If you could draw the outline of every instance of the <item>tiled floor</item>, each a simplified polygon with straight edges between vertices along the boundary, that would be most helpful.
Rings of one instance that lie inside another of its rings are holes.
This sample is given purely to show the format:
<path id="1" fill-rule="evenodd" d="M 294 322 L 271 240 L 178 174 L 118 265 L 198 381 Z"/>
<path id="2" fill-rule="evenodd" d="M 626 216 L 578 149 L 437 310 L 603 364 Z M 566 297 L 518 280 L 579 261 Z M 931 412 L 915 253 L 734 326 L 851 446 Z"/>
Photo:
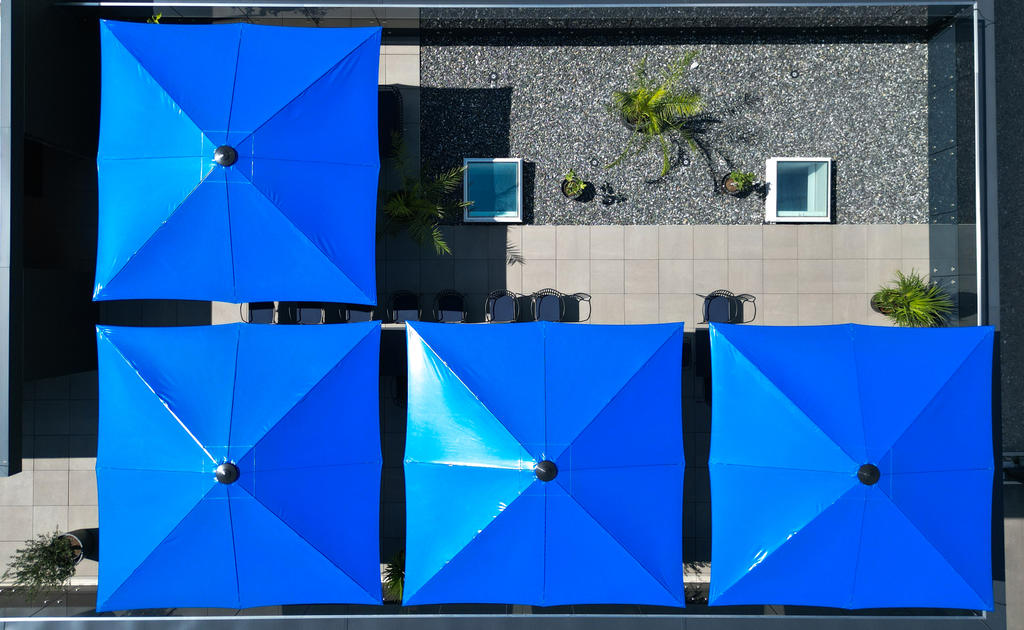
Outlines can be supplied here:
<path id="1" fill-rule="evenodd" d="M 588 292 L 592 297 L 592 323 L 641 323 L 685 320 L 688 330 L 701 320 L 702 295 L 719 288 L 755 296 L 755 308 L 748 311 L 754 323 L 768 325 L 855 323 L 886 325 L 886 320 L 869 309 L 869 296 L 899 270 L 928 273 L 928 225 L 722 226 L 491 226 L 470 225 L 447 228 L 454 256 L 441 258 L 398 237 L 379 244 L 381 297 L 400 289 L 422 292 L 428 304 L 434 292 L 451 287 L 468 294 L 471 320 L 480 321 L 483 296 L 490 290 L 505 289 L 524 294 L 550 287 L 566 293 Z M 509 265 L 508 252 L 515 252 L 518 262 Z"/>

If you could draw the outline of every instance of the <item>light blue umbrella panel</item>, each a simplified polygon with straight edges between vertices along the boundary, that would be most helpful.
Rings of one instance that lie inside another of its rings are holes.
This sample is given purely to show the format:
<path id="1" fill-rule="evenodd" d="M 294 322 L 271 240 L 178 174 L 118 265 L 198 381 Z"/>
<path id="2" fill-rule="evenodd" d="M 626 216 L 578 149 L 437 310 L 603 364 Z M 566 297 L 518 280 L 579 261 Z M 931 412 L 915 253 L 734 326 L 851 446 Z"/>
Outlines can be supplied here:
<path id="1" fill-rule="evenodd" d="M 375 224 L 378 171 L 377 96 L 380 28 L 295 28 L 234 24 L 212 25 L 163 25 L 101 21 L 102 83 L 98 169 L 99 203 L 98 245 L 94 300 L 159 298 L 246 302 L 280 300 L 311 300 L 375 304 Z"/>
<path id="2" fill-rule="evenodd" d="M 404 603 L 512 603 L 542 605 L 598 603 L 683 606 L 682 561 L 682 490 L 684 466 L 681 405 L 682 324 L 607 326 L 546 323 L 465 325 L 415 323 L 408 324 L 409 396 L 405 464 L 407 523 Z"/>
<path id="3" fill-rule="evenodd" d="M 989 327 L 918 329 L 847 325 L 812 327 L 762 327 L 713 324 L 711 330 L 712 368 L 712 436 L 709 462 L 712 500 L 712 604 L 795 604 L 846 608 L 911 607 L 991 609 L 993 605 L 990 540 L 993 475 L 991 388 L 993 329 Z"/>
<path id="4" fill-rule="evenodd" d="M 244 607 L 305 603 L 380 603 L 378 511 L 381 462 L 378 404 L 379 323 L 361 323 L 335 326 L 257 326 L 241 324 L 206 327 L 150 328 L 98 327 L 100 406 L 97 465 L 99 519 L 103 537 L 103 556 L 99 571 L 97 610 L 179 607 Z"/>

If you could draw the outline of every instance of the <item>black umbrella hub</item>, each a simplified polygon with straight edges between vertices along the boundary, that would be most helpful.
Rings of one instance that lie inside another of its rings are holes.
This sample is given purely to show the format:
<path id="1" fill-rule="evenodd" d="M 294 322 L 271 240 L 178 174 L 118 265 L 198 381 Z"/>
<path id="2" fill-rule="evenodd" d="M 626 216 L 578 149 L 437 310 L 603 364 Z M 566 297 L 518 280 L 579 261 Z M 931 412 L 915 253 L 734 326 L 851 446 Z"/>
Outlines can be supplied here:
<path id="1" fill-rule="evenodd" d="M 535 465 L 534 472 L 538 479 L 543 482 L 550 482 L 557 476 L 558 472 L 557 465 L 552 461 L 548 460 L 544 460 Z"/>
<path id="2" fill-rule="evenodd" d="M 238 468 L 234 463 L 228 462 L 224 462 L 217 467 L 215 471 L 215 477 L 218 482 L 226 485 L 234 483 L 238 480 L 240 473 Z"/>
<path id="3" fill-rule="evenodd" d="M 857 475 L 859 480 L 866 485 L 873 485 L 878 482 L 880 475 L 879 469 L 874 464 L 863 464 L 859 469 Z"/>
<path id="4" fill-rule="evenodd" d="M 236 149 L 229 145 L 222 145 L 217 147 L 214 154 L 214 161 L 218 164 L 225 167 L 230 166 L 237 162 L 238 156 Z"/>

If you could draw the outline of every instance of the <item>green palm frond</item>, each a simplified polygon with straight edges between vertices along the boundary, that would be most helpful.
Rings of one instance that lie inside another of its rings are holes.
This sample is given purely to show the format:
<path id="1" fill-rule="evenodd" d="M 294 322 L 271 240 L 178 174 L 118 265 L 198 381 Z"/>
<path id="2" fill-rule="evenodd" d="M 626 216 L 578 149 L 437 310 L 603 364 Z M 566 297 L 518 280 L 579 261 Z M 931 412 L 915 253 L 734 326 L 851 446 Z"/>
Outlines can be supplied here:
<path id="1" fill-rule="evenodd" d="M 943 325 L 952 311 L 953 303 L 950 297 L 937 284 L 927 281 L 913 269 L 908 275 L 897 270 L 895 281 L 888 286 L 884 286 L 877 291 L 872 298 L 874 305 L 897 325 L 903 327 L 935 327 Z"/>
<path id="2" fill-rule="evenodd" d="M 401 602 L 403 596 L 404 586 L 405 551 L 403 550 L 398 552 L 386 563 L 382 577 L 385 600 Z"/>
<path id="3" fill-rule="evenodd" d="M 383 229 L 387 234 L 405 230 L 413 241 L 424 246 L 431 246 L 438 255 L 451 254 L 451 250 L 439 225 L 454 212 L 468 205 L 465 201 L 451 199 L 452 194 L 460 187 L 465 167 L 455 167 L 440 173 L 425 183 L 419 178 L 406 175 L 401 157 L 405 152 L 400 134 L 393 134 L 392 141 L 393 160 L 403 177 L 403 186 L 400 190 L 391 194 L 381 207 L 385 217 Z"/>
<path id="4" fill-rule="evenodd" d="M 610 168 L 622 162 L 626 157 L 644 152 L 652 139 L 657 138 L 662 151 L 662 177 L 668 173 L 671 163 L 671 148 L 668 136 L 685 141 L 695 151 L 697 147 L 693 137 L 693 130 L 686 127 L 690 120 L 704 111 L 704 101 L 698 92 L 690 90 L 678 89 L 677 85 L 684 77 L 697 52 L 691 51 L 672 63 L 660 81 L 652 81 L 648 73 L 646 57 L 636 65 L 633 87 L 626 91 L 613 91 L 609 110 L 620 117 L 633 128 L 632 137 L 621 154 L 605 168 Z"/>

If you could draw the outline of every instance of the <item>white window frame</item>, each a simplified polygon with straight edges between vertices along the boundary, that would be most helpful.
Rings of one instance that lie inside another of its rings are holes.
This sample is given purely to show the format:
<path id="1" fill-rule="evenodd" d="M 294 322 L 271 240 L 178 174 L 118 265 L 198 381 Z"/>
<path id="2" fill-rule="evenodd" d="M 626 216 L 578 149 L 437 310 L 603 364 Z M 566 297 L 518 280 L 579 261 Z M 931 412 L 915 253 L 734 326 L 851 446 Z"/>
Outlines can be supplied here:
<path id="1" fill-rule="evenodd" d="M 471 205 L 463 208 L 463 221 L 467 223 L 521 223 L 523 215 L 523 158 L 464 158 L 463 164 L 464 168 L 463 179 L 463 201 L 469 201 L 469 195 L 468 187 L 469 181 L 469 165 L 475 163 L 517 163 L 517 187 L 516 214 L 512 216 L 486 217 L 474 217 L 470 216 Z"/>
<path id="2" fill-rule="evenodd" d="M 828 157 L 771 157 L 766 162 L 766 172 L 765 181 L 767 188 L 765 203 L 765 223 L 832 223 L 832 190 L 833 184 L 832 177 L 833 159 Z M 777 167 L 779 162 L 822 162 L 826 163 L 828 178 L 826 190 L 826 203 L 827 213 L 824 217 L 804 216 L 777 216 Z"/>

